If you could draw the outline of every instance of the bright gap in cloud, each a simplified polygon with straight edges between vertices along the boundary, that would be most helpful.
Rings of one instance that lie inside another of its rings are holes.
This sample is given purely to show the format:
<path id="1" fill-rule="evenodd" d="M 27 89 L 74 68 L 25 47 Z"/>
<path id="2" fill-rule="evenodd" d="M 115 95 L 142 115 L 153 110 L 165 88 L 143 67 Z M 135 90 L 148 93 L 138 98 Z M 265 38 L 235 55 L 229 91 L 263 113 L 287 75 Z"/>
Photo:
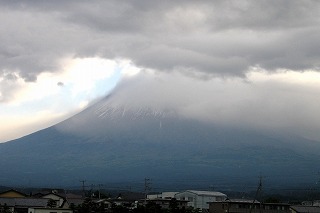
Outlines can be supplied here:
<path id="1" fill-rule="evenodd" d="M 0 142 L 14 139 L 52 125 L 65 119 L 75 113 L 85 108 L 89 103 L 98 98 L 107 95 L 116 85 L 122 76 L 132 75 L 140 71 L 139 69 L 133 66 L 131 62 L 127 60 L 110 60 L 96 57 L 94 58 L 73 58 L 66 59 L 61 62 L 61 71 L 53 72 L 44 72 L 37 76 L 37 82 L 26 82 L 19 78 L 10 84 L 15 84 L 15 90 L 10 100 L 6 102 L 1 103 L 0 108 Z"/>

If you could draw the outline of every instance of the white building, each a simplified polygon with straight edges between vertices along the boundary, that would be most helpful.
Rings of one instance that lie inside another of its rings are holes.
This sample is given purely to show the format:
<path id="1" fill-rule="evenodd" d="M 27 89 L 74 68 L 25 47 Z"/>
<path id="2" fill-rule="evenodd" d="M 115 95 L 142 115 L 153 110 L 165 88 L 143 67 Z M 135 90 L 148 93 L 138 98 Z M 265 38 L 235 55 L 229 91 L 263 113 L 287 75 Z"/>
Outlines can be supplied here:
<path id="1" fill-rule="evenodd" d="M 153 194 L 147 195 L 147 199 L 160 199 L 158 198 L 165 199 L 169 199 L 174 198 L 177 193 L 180 193 L 178 192 L 164 192 L 157 194 Z"/>
<path id="2" fill-rule="evenodd" d="M 188 191 L 181 192 L 176 194 L 175 197 L 178 200 L 185 200 L 189 201 L 188 204 L 188 206 L 190 206 L 196 209 L 198 208 L 201 209 L 209 209 L 209 205 L 208 202 L 219 201 L 223 201 L 227 199 L 227 195 L 224 194 L 220 192 L 210 191 L 204 191 L 186 190 Z"/>

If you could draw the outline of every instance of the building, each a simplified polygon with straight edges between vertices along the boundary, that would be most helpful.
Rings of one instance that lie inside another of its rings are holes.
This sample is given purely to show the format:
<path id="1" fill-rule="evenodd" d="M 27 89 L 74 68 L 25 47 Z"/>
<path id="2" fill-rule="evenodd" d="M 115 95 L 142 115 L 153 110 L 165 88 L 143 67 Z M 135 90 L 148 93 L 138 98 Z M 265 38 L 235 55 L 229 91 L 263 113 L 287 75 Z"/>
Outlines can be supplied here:
<path id="1" fill-rule="evenodd" d="M 180 193 L 178 192 L 161 192 L 163 193 L 151 194 L 147 195 L 147 199 L 156 199 L 160 198 L 165 199 L 170 199 L 174 198 L 177 193 Z"/>
<path id="2" fill-rule="evenodd" d="M 20 213 L 44 213 L 48 212 L 53 213 L 68 213 L 72 212 L 71 210 L 65 207 L 63 207 L 63 204 L 60 208 L 58 207 L 54 207 L 52 208 L 48 207 L 48 203 L 51 198 L 39 198 L 26 197 L 22 198 L 0 198 L 0 203 L 3 207 L 5 205 L 11 212 Z"/>
<path id="3" fill-rule="evenodd" d="M 186 190 L 188 191 L 181 192 L 176 194 L 175 197 L 178 200 L 182 200 L 189 201 L 187 205 L 197 209 L 209 209 L 209 202 L 219 201 L 223 201 L 227 199 L 227 195 L 224 194 L 220 192 L 210 191 L 204 191 Z"/>
<path id="4" fill-rule="evenodd" d="M 297 205 L 292 205 L 294 206 L 290 206 L 290 213 L 320 213 L 320 207 L 318 206 L 313 206 Z"/>
<path id="5" fill-rule="evenodd" d="M 66 203 L 66 198 L 60 195 L 53 193 L 49 193 L 40 197 L 43 198 L 50 199 L 54 201 L 56 205 L 55 207 L 60 208 L 68 208 L 69 206 L 67 202 Z"/>
<path id="6" fill-rule="evenodd" d="M 10 190 L 0 193 L 0 198 L 20 198 L 27 197 L 27 195 L 24 195 L 26 194 L 20 192 L 13 189 L 10 189 Z"/>
<path id="7" fill-rule="evenodd" d="M 32 207 L 46 207 L 48 202 L 48 199 L 40 198 L 0 198 L 0 204 L 3 205 L 5 204 L 12 212 L 21 213 L 28 213 L 28 209 Z"/>
<path id="8" fill-rule="evenodd" d="M 253 200 L 235 199 L 228 199 L 224 201 L 218 201 L 210 202 L 209 205 L 209 212 L 212 213 L 265 213 L 290 213 L 290 206 L 289 204 L 277 203 L 261 203 L 257 201 L 253 202 Z"/>
<path id="9" fill-rule="evenodd" d="M 41 208 L 37 207 L 39 208 L 29 208 L 28 213 L 73 213 L 73 211 L 69 209 L 53 208 Z"/>
<path id="10" fill-rule="evenodd" d="M 163 209 L 169 209 L 170 205 L 170 204 L 174 198 L 170 199 L 160 198 L 157 198 L 153 199 L 147 200 L 148 203 L 154 203 L 154 204 L 159 206 Z M 178 208 L 181 209 L 181 208 L 185 208 L 189 205 L 187 205 L 188 201 L 186 200 L 178 200 L 174 201 L 176 202 Z M 142 201 L 140 202 L 145 202 L 143 201 Z"/>

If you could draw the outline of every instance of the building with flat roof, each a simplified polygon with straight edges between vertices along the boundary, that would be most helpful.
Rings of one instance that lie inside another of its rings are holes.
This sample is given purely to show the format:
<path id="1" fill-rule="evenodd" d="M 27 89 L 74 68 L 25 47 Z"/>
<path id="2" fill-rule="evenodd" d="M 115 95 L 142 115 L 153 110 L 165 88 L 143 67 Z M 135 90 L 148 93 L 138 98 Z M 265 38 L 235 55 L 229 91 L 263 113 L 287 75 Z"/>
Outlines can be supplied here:
<path id="1" fill-rule="evenodd" d="M 209 202 L 218 201 L 223 201 L 227 199 L 227 195 L 224 194 L 220 192 L 212 191 L 202 191 L 190 190 L 186 190 L 188 191 L 181 192 L 176 194 L 175 197 L 178 200 L 184 200 L 189 201 L 188 204 L 188 206 L 190 206 L 196 209 L 209 209 Z"/>
<path id="2" fill-rule="evenodd" d="M 209 202 L 209 212 L 212 213 L 266 213 L 290 213 L 290 206 L 289 204 L 281 203 L 261 203 L 258 201 L 249 200 L 241 199 L 228 199 L 224 201 L 219 201 Z"/>

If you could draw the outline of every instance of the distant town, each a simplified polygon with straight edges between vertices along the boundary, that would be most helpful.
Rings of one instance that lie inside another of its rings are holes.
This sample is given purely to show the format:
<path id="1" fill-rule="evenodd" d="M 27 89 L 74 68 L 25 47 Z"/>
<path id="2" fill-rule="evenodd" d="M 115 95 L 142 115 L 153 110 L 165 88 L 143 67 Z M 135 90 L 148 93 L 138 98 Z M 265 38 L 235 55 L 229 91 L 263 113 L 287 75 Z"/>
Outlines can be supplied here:
<path id="1" fill-rule="evenodd" d="M 146 178 L 145 183 L 144 190 L 139 192 L 124 190 L 106 190 L 100 185 L 95 189 L 88 190 L 80 187 L 76 190 L 72 190 L 49 188 L 18 188 L 0 187 L 0 213 L 99 213 L 182 213 L 285 213 L 320 213 L 320 200 L 319 193 L 313 193 L 313 199 L 308 199 L 310 194 L 300 196 L 303 192 L 290 197 L 282 195 L 263 194 L 261 182 L 257 187 L 255 193 L 239 194 L 232 192 L 228 193 L 212 190 L 192 190 L 152 192 Z"/>

